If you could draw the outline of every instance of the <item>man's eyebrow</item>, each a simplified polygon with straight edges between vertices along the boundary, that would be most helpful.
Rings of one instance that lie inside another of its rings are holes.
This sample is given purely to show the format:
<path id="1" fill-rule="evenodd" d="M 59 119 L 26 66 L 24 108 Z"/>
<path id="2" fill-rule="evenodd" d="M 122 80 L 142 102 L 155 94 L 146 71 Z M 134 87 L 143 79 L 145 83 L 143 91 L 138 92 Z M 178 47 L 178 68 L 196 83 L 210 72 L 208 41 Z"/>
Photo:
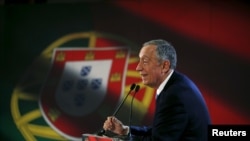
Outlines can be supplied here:
<path id="1" fill-rule="evenodd" d="M 150 58 L 146 56 L 144 56 L 139 59 L 141 60 L 145 60 L 146 61 L 150 60 Z"/>
<path id="2" fill-rule="evenodd" d="M 145 59 L 150 59 L 150 57 L 145 55 L 144 55 L 140 58 Z"/>

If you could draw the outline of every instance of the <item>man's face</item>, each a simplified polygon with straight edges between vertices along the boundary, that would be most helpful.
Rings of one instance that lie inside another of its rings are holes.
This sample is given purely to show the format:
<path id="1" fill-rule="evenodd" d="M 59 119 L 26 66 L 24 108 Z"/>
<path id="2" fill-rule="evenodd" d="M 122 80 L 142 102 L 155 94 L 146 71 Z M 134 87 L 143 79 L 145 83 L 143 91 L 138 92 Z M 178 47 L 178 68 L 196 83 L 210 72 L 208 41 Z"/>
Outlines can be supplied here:
<path id="1" fill-rule="evenodd" d="M 144 84 L 153 88 L 158 88 L 162 81 L 165 79 L 163 71 L 164 69 L 164 65 L 163 64 L 159 62 L 158 58 L 156 56 L 156 46 L 154 45 L 148 45 L 146 46 L 145 46 L 140 50 L 139 57 L 140 60 L 136 68 L 136 72 L 137 70 L 140 74 L 142 79 L 142 81 Z"/>

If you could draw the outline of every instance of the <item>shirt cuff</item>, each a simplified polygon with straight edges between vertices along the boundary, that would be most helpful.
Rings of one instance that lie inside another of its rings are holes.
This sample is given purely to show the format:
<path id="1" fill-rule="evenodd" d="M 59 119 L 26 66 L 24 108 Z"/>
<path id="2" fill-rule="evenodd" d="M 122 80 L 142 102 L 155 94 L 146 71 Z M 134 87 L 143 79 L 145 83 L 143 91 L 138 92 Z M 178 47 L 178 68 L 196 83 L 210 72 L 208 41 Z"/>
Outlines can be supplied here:
<path id="1" fill-rule="evenodd" d="M 124 126 L 123 129 L 123 135 L 128 135 L 130 133 L 130 129 L 129 126 Z"/>

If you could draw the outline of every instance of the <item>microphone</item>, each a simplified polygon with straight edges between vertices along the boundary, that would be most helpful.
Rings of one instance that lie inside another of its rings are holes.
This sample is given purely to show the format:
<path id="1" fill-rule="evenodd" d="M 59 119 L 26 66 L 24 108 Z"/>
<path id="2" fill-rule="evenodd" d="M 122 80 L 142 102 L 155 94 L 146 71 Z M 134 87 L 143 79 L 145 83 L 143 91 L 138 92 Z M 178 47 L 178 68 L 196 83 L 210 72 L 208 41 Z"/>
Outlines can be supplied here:
<path id="1" fill-rule="evenodd" d="M 124 103 L 128 96 L 131 92 L 132 91 L 135 89 L 136 85 L 133 83 L 131 86 L 129 91 L 126 96 L 123 100 L 121 104 L 120 102 L 120 104 L 117 108 L 115 112 L 114 112 L 112 116 L 116 116 L 116 115 L 120 109 L 121 107 Z"/>
<path id="2" fill-rule="evenodd" d="M 136 85 L 134 94 L 133 95 L 131 102 L 130 109 L 129 122 L 129 129 L 130 129 L 132 116 L 132 110 L 133 106 L 132 108 L 133 104 L 133 101 L 135 96 L 138 91 L 139 91 L 140 87 L 139 85 Z M 131 131 L 129 130 L 128 136 L 130 136 L 131 132 L 130 134 Z"/>
<path id="3" fill-rule="evenodd" d="M 124 103 L 130 93 L 135 89 L 136 85 L 136 84 L 133 83 L 130 88 L 129 92 L 127 94 L 124 98 L 123 100 L 119 105 L 112 115 L 112 116 L 116 116 L 116 115 L 120 109 L 121 107 Z M 100 130 L 97 134 L 97 135 L 101 136 L 105 134 L 106 131 L 104 129 Z"/>

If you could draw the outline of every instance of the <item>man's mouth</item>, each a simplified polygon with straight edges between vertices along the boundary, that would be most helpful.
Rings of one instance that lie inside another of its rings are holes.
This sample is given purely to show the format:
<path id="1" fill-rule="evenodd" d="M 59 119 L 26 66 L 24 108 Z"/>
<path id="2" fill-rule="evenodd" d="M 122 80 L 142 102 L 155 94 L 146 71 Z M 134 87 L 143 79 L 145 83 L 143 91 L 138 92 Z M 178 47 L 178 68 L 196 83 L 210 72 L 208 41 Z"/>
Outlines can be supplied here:
<path id="1" fill-rule="evenodd" d="M 147 75 L 148 74 L 140 74 L 142 78 L 145 78 Z"/>

